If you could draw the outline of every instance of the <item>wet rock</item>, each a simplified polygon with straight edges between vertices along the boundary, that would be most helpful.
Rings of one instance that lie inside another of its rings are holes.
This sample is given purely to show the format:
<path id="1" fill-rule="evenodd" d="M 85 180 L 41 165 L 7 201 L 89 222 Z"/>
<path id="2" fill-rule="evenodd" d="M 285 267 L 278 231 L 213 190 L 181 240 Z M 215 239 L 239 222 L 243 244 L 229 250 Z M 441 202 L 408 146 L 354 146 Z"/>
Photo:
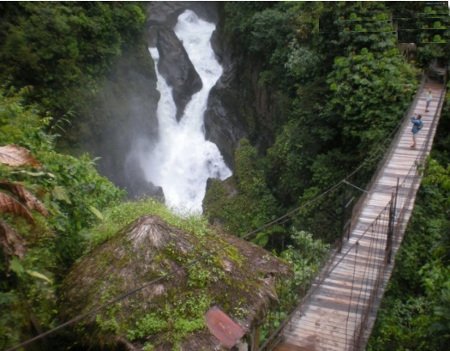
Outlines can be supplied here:
<path id="1" fill-rule="evenodd" d="M 187 9 L 193 10 L 198 16 L 208 21 L 217 22 L 218 18 L 217 11 L 217 5 L 214 3 L 200 2 L 151 2 L 148 8 L 148 29 L 147 38 L 149 47 L 157 47 L 160 53 L 160 59 L 158 68 L 173 90 L 172 94 L 177 108 L 177 112 L 176 117 L 178 121 L 181 118 L 187 103 L 189 102 L 192 96 L 202 88 L 202 83 L 200 78 L 192 64 L 182 44 L 176 36 L 173 30 L 177 22 L 178 16 Z"/>
<path id="2" fill-rule="evenodd" d="M 239 84 L 237 73 L 236 66 L 232 57 L 233 54 L 231 49 L 225 40 L 222 29 L 223 25 L 219 19 L 216 31 L 212 34 L 211 44 L 223 69 L 222 75 L 216 84 L 210 92 L 207 109 L 205 112 L 204 127 L 205 125 L 206 138 L 217 145 L 228 167 L 234 169 L 234 152 L 240 139 L 247 136 L 246 126 L 242 117 L 243 112 L 242 103 L 242 90 Z"/>
<path id="3" fill-rule="evenodd" d="M 205 112 L 204 127 L 205 125 L 206 138 L 217 145 L 228 167 L 233 168 L 234 164 L 234 152 L 240 139 L 246 136 L 245 129 L 239 117 L 240 113 L 239 107 L 236 103 L 239 99 L 239 91 L 233 87 L 234 71 L 232 66 L 227 66 L 215 87 L 211 90 L 208 102 L 208 106 Z"/>
<path id="4" fill-rule="evenodd" d="M 157 47 L 160 54 L 160 59 L 158 65 L 158 69 L 172 88 L 173 99 L 177 107 L 177 112 L 176 116 L 178 121 L 180 119 L 188 102 L 191 100 L 192 95 L 199 91 L 202 87 L 202 82 L 187 54 L 182 44 L 175 34 L 173 30 L 159 25 L 156 29 L 157 33 Z"/>

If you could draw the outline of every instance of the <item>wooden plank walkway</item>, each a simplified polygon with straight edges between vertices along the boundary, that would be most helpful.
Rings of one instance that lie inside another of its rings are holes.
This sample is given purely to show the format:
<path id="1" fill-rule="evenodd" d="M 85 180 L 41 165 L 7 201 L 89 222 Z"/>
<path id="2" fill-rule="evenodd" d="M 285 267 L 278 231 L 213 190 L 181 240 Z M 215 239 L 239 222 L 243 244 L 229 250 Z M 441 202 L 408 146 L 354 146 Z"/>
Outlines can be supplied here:
<path id="1" fill-rule="evenodd" d="M 434 82 L 426 82 L 419 94 L 417 101 L 410 111 L 422 114 L 424 126 L 417 136 L 417 145 L 415 149 L 410 148 L 412 141 L 410 120 L 404 121 L 384 163 L 364 200 L 357 220 L 351 232 L 349 240 L 344 244 L 340 253 L 334 256 L 326 268 L 325 278 L 322 282 L 313 284 L 310 295 L 297 309 L 281 332 L 281 343 L 275 347 L 275 351 L 332 351 L 363 350 L 366 344 L 376 317 L 376 311 L 393 268 L 393 264 L 385 265 L 386 234 L 389 223 L 389 209 L 383 210 L 390 202 L 398 180 L 400 184 L 396 209 L 403 209 L 396 212 L 397 226 L 396 237 L 393 244 L 393 257 L 401 242 L 406 225 L 410 217 L 414 204 L 415 196 L 420 183 L 420 177 L 416 171 L 417 162 L 429 153 L 435 133 L 437 122 L 433 123 L 433 119 L 439 119 L 441 107 L 441 97 L 444 93 L 444 85 Z M 426 96 L 428 89 L 432 89 L 433 99 L 428 112 L 425 112 Z M 362 325 L 367 327 L 361 331 Z"/>

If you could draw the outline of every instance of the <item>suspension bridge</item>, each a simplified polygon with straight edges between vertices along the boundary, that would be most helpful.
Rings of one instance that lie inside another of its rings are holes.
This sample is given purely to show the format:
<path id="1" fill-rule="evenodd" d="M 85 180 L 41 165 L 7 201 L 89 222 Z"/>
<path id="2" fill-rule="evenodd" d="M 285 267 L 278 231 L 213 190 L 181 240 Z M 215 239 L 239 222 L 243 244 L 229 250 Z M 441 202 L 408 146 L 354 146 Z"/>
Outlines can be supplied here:
<path id="1" fill-rule="evenodd" d="M 421 181 L 420 170 L 430 151 L 442 108 L 445 92 L 445 84 L 424 77 L 414 99 L 376 172 L 366 189 L 360 189 L 362 194 L 355 206 L 341 245 L 330 258 L 304 298 L 286 320 L 261 347 L 260 350 L 291 351 L 355 351 L 364 350 L 376 318 L 376 313 L 386 286 L 392 272 L 395 255 L 400 245 L 413 208 L 416 194 Z M 410 115 L 421 114 L 424 127 L 418 134 L 416 148 L 411 148 L 412 140 Z M 426 95 L 430 89 L 433 98 L 428 109 L 426 109 Z"/>

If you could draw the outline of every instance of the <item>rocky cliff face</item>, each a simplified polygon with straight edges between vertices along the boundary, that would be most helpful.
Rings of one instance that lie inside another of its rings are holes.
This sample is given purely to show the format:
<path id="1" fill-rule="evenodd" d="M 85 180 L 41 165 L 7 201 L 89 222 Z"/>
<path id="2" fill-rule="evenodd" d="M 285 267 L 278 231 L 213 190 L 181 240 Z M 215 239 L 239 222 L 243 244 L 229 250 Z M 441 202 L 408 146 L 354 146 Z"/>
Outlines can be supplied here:
<path id="1" fill-rule="evenodd" d="M 260 84 L 259 79 L 261 68 L 257 62 L 250 62 L 245 59 L 245 48 L 234 48 L 231 42 L 225 37 L 224 26 L 226 20 L 223 8 L 219 6 L 217 27 L 212 39 L 212 45 L 218 57 L 223 68 L 223 73 L 216 85 L 210 92 L 207 111 L 205 113 L 205 126 L 207 139 L 213 141 L 219 148 L 228 166 L 233 169 L 234 152 L 238 145 L 240 139 L 244 137 L 249 138 L 253 144 L 257 146 L 260 151 L 271 145 L 274 133 L 274 121 L 280 113 L 276 107 L 273 94 L 268 87 Z"/>

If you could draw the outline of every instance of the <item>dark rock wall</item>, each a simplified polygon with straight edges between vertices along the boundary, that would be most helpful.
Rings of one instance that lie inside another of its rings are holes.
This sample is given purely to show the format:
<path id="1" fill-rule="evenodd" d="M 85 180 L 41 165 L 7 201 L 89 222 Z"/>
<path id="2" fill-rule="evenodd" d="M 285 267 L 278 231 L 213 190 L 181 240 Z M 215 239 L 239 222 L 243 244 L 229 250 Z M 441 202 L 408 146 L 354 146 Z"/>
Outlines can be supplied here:
<path id="1" fill-rule="evenodd" d="M 219 148 L 228 166 L 234 169 L 234 152 L 241 138 L 245 137 L 250 139 L 260 152 L 264 152 L 273 142 L 275 121 L 283 114 L 275 101 L 274 94 L 268 86 L 260 84 L 259 79 L 261 71 L 261 65 L 257 62 L 246 60 L 246 48 L 234 46 L 224 32 L 225 16 L 222 2 L 218 7 L 218 17 L 217 28 L 212 37 L 212 45 L 224 70 L 223 74 L 209 95 L 208 108 L 205 114 L 205 126 L 207 139 L 213 141 Z"/>

